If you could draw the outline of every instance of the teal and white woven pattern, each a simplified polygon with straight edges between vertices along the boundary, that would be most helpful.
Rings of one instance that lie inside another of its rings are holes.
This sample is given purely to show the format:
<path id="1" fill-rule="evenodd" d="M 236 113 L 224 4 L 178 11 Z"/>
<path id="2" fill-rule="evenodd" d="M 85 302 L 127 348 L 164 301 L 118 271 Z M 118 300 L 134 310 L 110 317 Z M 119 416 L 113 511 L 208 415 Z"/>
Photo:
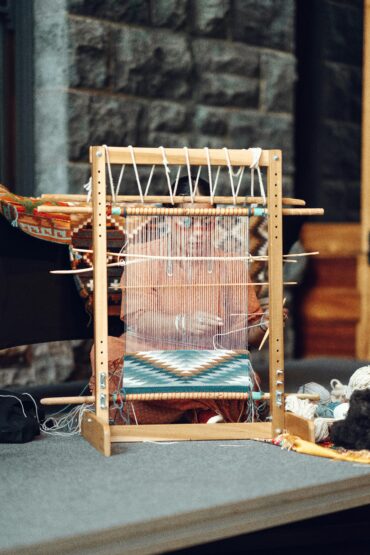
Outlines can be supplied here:
<path id="1" fill-rule="evenodd" d="M 126 394 L 172 392 L 247 392 L 254 388 L 253 373 L 248 353 L 222 350 L 180 350 L 176 351 L 147 351 L 124 355 L 124 375 L 123 388 Z"/>

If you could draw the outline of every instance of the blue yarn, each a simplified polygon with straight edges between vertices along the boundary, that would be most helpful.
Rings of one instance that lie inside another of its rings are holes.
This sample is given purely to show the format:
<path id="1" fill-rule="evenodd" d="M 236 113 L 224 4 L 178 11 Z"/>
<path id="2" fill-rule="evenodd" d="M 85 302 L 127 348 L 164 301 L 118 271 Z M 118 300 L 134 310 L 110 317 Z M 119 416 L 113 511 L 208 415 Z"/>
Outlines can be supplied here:
<path id="1" fill-rule="evenodd" d="M 316 408 L 315 415 L 316 417 L 329 418 L 333 418 L 334 416 L 334 409 L 341 403 L 337 402 L 330 402 L 330 403 L 323 404 L 325 403 L 320 403 Z"/>

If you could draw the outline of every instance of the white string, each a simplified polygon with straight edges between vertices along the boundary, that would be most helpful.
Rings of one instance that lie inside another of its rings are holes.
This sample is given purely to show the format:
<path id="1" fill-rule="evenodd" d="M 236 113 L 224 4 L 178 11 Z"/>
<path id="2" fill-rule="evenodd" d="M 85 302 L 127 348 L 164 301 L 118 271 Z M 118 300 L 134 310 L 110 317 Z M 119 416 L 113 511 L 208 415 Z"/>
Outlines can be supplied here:
<path id="1" fill-rule="evenodd" d="M 194 193 L 193 195 L 193 189 L 191 173 L 190 160 L 189 156 L 188 147 L 184 147 L 185 156 L 187 169 L 188 177 L 188 181 L 191 199 L 192 204 L 194 201 L 194 199 L 196 187 L 195 186 Z"/>
<path id="2" fill-rule="evenodd" d="M 87 411 L 92 412 L 93 406 L 95 405 L 89 405 L 83 404 L 75 407 L 65 415 L 57 419 L 56 420 L 55 415 L 61 412 L 61 410 L 47 418 L 43 424 L 40 427 L 43 433 L 54 436 L 60 436 L 64 437 L 76 435 L 81 433 L 81 426 L 83 414 Z"/>
<path id="3" fill-rule="evenodd" d="M 86 201 L 87 203 L 90 202 L 92 193 L 92 179 L 91 175 L 88 181 L 88 182 L 83 185 L 83 190 L 84 188 L 87 192 L 87 196 Z"/>
<path id="4" fill-rule="evenodd" d="M 223 149 L 225 156 L 227 162 L 229 174 L 231 188 L 233 199 L 234 204 L 236 204 L 236 198 L 234 186 L 233 173 L 230 159 L 228 150 L 225 146 Z"/>
<path id="5" fill-rule="evenodd" d="M 131 408 L 133 413 L 136 425 L 138 425 L 138 421 L 135 410 L 134 405 L 135 404 L 131 402 L 130 405 L 131 403 Z"/>
<path id="6" fill-rule="evenodd" d="M 254 175 L 255 169 L 257 172 L 259 182 L 260 193 L 263 198 L 263 204 L 266 204 L 266 196 L 262 176 L 259 165 L 260 158 L 262 153 L 262 149 L 258 147 L 256 148 L 250 148 L 253 157 L 252 162 L 250 165 L 251 173 L 251 196 L 254 196 Z"/>
<path id="7" fill-rule="evenodd" d="M 144 194 L 144 196 L 147 196 L 152 179 L 154 172 L 156 166 L 154 164 L 151 169 L 151 170 L 147 183 Z"/>
<path id="8" fill-rule="evenodd" d="M 182 165 L 181 167 L 181 164 L 178 168 L 178 169 L 174 186 L 173 195 L 174 196 L 176 196 L 178 185 L 179 180 L 181 172 Z"/>
<path id="9" fill-rule="evenodd" d="M 116 198 L 119 194 L 119 192 L 123 176 L 125 169 L 125 165 L 122 165 L 118 179 L 118 180 L 115 192 Z"/>
<path id="10" fill-rule="evenodd" d="M 40 425 L 40 420 L 38 410 L 37 404 L 35 400 L 32 396 L 32 395 L 27 392 L 24 392 L 20 395 L 25 395 L 29 397 L 32 401 L 35 407 L 35 412 L 37 420 L 37 421 Z"/>
<path id="11" fill-rule="evenodd" d="M 165 172 L 168 186 L 168 188 L 171 200 L 171 204 L 174 205 L 173 194 L 171 187 L 170 172 L 170 170 L 168 166 L 168 161 L 166 155 L 165 150 L 163 146 L 158 147 L 161 151 L 163 160 L 163 164 L 165 168 Z"/>
<path id="12" fill-rule="evenodd" d="M 194 196 L 196 193 L 198 188 L 198 184 L 199 180 L 201 174 L 202 166 L 199 166 L 195 182 L 194 192 Z"/>
<path id="13" fill-rule="evenodd" d="M 226 336 L 234 333 L 238 333 L 242 331 L 248 330 L 254 327 L 259 327 L 259 324 L 252 324 L 254 325 L 245 326 L 241 328 L 222 333 L 221 332 L 214 335 L 213 336 L 213 344 L 214 350 L 225 350 L 225 347 L 222 346 L 221 343 L 216 342 L 216 337 Z M 220 346 L 215 346 L 218 344 Z"/>
<path id="14" fill-rule="evenodd" d="M 236 198 L 239 194 L 239 192 L 244 174 L 245 166 L 240 166 L 239 170 L 234 175 L 237 177 L 239 174 L 239 178 L 236 191 Z M 244 151 L 245 153 L 245 149 L 241 149 Z"/>
<path id="15" fill-rule="evenodd" d="M 128 147 L 131 157 L 137 184 L 141 200 L 142 203 L 144 203 L 144 200 L 142 188 L 139 175 L 135 158 L 134 149 L 131 144 Z"/>
<path id="16" fill-rule="evenodd" d="M 210 159 L 209 148 L 207 147 L 204 148 L 206 154 L 208 170 L 209 186 L 209 187 L 211 202 L 212 206 L 214 203 L 214 193 L 212 179 L 211 164 Z"/>
<path id="17" fill-rule="evenodd" d="M 27 418 L 27 414 L 26 413 L 22 402 L 17 396 L 9 394 L 1 394 L 0 397 L 5 398 L 13 398 L 17 400 L 20 403 L 24 417 Z"/>

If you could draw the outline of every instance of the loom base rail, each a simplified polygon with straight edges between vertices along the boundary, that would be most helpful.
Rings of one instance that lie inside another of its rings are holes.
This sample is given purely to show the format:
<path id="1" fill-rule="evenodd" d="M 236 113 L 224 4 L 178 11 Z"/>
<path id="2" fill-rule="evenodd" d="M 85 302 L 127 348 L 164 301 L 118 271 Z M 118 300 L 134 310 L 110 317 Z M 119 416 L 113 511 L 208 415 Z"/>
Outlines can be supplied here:
<path id="1" fill-rule="evenodd" d="M 89 443 L 105 456 L 110 456 L 112 443 L 155 441 L 192 441 L 225 440 L 268 439 L 272 439 L 273 431 L 271 422 L 242 423 L 198 424 L 116 425 L 109 426 L 103 422 L 93 412 L 86 412 L 83 416 L 81 428 L 81 434 Z M 314 441 L 314 422 L 293 414 L 287 414 L 287 431 L 309 441 Z"/>

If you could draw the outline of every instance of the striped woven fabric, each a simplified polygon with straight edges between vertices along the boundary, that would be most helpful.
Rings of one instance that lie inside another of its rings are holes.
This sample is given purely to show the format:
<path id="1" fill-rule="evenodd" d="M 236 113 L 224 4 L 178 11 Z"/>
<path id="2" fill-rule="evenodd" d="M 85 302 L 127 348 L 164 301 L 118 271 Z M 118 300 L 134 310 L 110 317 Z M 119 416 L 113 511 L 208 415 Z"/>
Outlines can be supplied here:
<path id="1" fill-rule="evenodd" d="M 176 351 L 147 351 L 124 355 L 124 375 L 123 388 L 126 394 L 174 392 L 250 392 L 254 385 L 253 374 L 248 352 L 240 352 L 221 350 L 180 350 Z"/>

